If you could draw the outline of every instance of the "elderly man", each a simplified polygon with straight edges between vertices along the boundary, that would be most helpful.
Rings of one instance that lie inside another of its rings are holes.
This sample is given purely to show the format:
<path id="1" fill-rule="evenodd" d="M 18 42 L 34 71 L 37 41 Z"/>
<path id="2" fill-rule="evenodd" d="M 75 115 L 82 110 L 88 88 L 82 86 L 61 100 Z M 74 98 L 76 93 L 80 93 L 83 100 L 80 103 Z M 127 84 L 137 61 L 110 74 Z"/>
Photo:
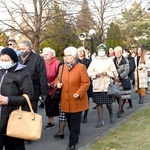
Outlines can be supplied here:
<path id="1" fill-rule="evenodd" d="M 31 43 L 27 40 L 23 40 L 17 45 L 19 45 L 19 49 L 21 53 L 21 58 L 22 64 L 26 65 L 27 66 L 27 70 L 30 72 L 33 84 L 34 90 L 34 98 L 32 100 L 32 105 L 34 112 L 37 112 L 37 105 L 39 100 L 39 96 L 41 96 L 41 95 L 46 98 L 48 94 L 48 89 L 46 73 L 46 69 L 44 61 L 40 56 L 32 51 L 31 47 Z"/>

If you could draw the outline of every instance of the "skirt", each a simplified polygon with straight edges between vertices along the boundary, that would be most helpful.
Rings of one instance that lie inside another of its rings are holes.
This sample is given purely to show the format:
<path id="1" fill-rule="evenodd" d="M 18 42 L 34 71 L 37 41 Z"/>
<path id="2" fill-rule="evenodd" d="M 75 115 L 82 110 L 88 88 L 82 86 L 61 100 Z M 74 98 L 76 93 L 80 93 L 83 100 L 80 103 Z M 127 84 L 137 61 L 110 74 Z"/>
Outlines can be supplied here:
<path id="1" fill-rule="evenodd" d="M 46 116 L 49 117 L 59 116 L 59 102 L 52 100 L 51 99 L 51 95 L 48 95 L 45 101 L 45 106 Z"/>
<path id="2" fill-rule="evenodd" d="M 93 92 L 93 102 L 97 104 L 112 104 L 113 101 L 113 97 L 107 95 L 107 92 Z"/>

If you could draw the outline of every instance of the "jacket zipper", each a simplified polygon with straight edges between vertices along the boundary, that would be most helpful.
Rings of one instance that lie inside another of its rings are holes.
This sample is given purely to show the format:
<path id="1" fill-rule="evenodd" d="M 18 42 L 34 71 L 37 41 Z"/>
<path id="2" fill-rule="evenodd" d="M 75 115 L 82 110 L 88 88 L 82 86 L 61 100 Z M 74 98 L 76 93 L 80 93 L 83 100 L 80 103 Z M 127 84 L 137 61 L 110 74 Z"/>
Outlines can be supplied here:
<path id="1" fill-rule="evenodd" d="M 1 93 L 1 88 L 3 80 L 5 75 L 7 74 L 8 70 L 6 70 L 6 71 L 2 77 L 0 83 L 0 95 Z M 2 106 L 0 106 L 0 121 L 1 119 L 1 114 Z"/>

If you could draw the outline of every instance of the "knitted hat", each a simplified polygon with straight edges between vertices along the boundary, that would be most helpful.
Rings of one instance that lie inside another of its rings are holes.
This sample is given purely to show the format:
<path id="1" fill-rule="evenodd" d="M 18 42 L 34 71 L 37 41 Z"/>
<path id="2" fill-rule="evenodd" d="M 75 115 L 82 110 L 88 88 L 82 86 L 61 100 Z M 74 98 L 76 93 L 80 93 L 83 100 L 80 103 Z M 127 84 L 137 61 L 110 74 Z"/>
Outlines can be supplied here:
<path id="1" fill-rule="evenodd" d="M 97 50 L 98 52 L 101 48 L 102 49 L 106 51 L 106 46 L 103 44 L 101 44 L 97 46 Z"/>
<path id="2" fill-rule="evenodd" d="M 0 55 L 5 55 L 6 54 L 10 56 L 14 63 L 18 62 L 18 58 L 16 52 L 11 48 L 5 48 L 3 49 L 2 49 L 0 53 L 2 54 Z"/>

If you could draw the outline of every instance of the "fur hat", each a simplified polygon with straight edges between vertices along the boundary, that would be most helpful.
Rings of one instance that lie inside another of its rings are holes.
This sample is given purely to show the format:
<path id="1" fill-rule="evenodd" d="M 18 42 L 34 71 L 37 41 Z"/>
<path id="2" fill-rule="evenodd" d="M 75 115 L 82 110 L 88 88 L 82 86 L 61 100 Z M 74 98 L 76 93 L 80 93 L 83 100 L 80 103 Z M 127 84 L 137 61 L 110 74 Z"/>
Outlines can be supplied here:
<path id="1" fill-rule="evenodd" d="M 106 51 L 106 46 L 103 44 L 101 44 L 97 46 L 97 51 L 99 51 L 100 49 L 104 49 L 102 50 Z"/>
<path id="2" fill-rule="evenodd" d="M 14 63 L 18 62 L 18 57 L 15 51 L 11 48 L 6 48 L 2 49 L 0 53 L 1 55 L 5 55 L 6 54 L 10 56 Z"/>

